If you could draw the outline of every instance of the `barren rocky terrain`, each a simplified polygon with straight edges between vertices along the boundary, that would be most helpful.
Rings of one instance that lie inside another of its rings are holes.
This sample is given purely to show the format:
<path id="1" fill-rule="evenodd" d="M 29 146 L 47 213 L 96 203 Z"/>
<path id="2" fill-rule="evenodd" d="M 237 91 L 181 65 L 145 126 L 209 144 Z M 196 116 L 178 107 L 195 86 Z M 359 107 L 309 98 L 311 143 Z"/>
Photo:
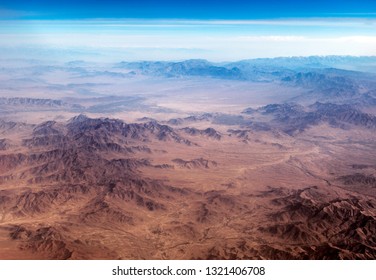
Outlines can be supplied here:
<path id="1" fill-rule="evenodd" d="M 376 259 L 376 117 L 373 112 L 374 85 L 370 74 L 330 69 L 310 70 L 304 74 L 293 69 L 282 73 L 271 69 L 250 77 L 244 65 L 221 67 L 191 62 L 180 65 L 155 66 L 123 63 L 114 68 L 119 75 L 112 74 L 112 84 L 129 82 L 145 94 L 115 96 L 103 94 L 97 97 L 73 96 L 61 93 L 60 98 L 35 97 L 21 93 L 27 90 L 54 91 L 59 87 L 33 80 L 19 84 L 10 82 L 3 70 L 0 106 L 0 259 Z M 202 81 L 190 80 L 192 76 L 208 76 L 209 83 L 201 86 L 226 89 L 218 94 L 228 99 L 215 98 L 215 91 L 202 94 L 195 107 L 195 97 Z M 166 81 L 165 88 L 160 80 L 156 88 L 139 84 L 138 75 L 149 75 L 154 82 L 156 77 Z M 289 91 L 271 103 L 276 88 Z M 44 79 L 54 71 L 66 71 L 60 68 L 33 75 Z M 73 76 L 79 71 L 86 83 L 91 72 L 76 69 Z M 96 88 L 91 84 L 78 86 L 70 84 L 69 89 Z M 31 69 L 12 69 L 20 76 Z M 263 99 L 259 95 L 262 89 L 267 96 Z M 195 91 L 189 96 L 184 96 L 189 89 Z M 267 76 L 267 88 L 261 89 Z M 132 66 L 132 73 L 122 71 Z"/>

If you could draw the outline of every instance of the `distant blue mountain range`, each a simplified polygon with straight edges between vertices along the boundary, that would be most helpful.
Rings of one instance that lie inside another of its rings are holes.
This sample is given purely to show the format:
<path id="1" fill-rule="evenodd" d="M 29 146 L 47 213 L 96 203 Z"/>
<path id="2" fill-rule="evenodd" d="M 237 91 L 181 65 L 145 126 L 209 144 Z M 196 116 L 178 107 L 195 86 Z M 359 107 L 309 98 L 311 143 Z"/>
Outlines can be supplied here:
<path id="1" fill-rule="evenodd" d="M 303 96 L 300 96 L 298 102 L 304 101 L 304 99 L 311 100 L 337 102 L 341 103 L 351 100 L 361 105 L 374 104 L 376 100 L 375 92 L 376 88 L 376 57 L 332 56 L 312 56 L 310 57 L 289 57 L 254 59 L 228 63 L 213 63 L 206 60 L 196 59 L 177 62 L 156 61 L 122 62 L 116 65 L 117 68 L 126 68 L 132 70 L 133 72 L 145 75 L 181 78 L 186 77 L 197 77 L 259 82 L 277 82 L 296 87 L 306 88 L 309 92 Z"/>
<path id="2" fill-rule="evenodd" d="M 122 62 L 116 65 L 116 67 L 127 68 L 137 70 L 141 73 L 147 75 L 153 75 L 171 77 L 196 76 L 209 77 L 227 79 L 265 81 L 269 80 L 284 79 L 299 72 L 317 71 L 319 69 L 331 69 L 326 71 L 332 75 L 350 76 L 355 74 L 347 72 L 351 70 L 358 70 L 366 72 L 369 70 L 376 72 L 376 56 L 368 57 L 340 56 L 312 56 L 310 57 L 293 57 L 265 58 L 245 60 L 228 63 L 213 63 L 206 60 L 198 59 L 187 60 L 178 62 L 154 61 L 126 62 Z"/>

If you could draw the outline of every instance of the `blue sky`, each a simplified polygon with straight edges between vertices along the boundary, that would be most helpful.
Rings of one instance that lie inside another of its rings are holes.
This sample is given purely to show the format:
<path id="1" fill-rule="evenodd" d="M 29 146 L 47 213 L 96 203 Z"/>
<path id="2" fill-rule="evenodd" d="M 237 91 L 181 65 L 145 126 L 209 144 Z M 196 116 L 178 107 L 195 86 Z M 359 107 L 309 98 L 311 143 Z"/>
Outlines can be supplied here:
<path id="1" fill-rule="evenodd" d="M 129 60 L 178 60 L 194 58 L 203 58 L 215 61 L 225 61 L 261 57 L 322 55 L 376 55 L 376 0 L 340 1 L 317 0 L 313 1 L 241 1 L 237 0 L 227 1 L 202 0 L 180 1 L 113 1 L 50 1 L 36 0 L 30 1 L 0 0 L 0 58 L 43 58 L 69 60 L 74 59 L 81 59 L 110 61 Z"/>
<path id="2" fill-rule="evenodd" d="M 126 1 L 113 0 L 101 1 L 79 0 L 64 0 L 60 1 L 42 0 L 2 0 L 0 3 L 1 18 L 26 19 L 77 19 L 100 18 L 129 18 L 188 19 L 259 19 L 282 18 L 333 17 L 376 17 L 376 1 L 372 0 L 339 0 L 335 1 L 325 0 L 306 1 L 302 0 L 298 1 L 294 0 L 265 0 L 261 1 L 233 0 L 228 1 L 212 0 L 200 0 L 180 1 L 162 0 L 154 1 L 150 0 Z"/>

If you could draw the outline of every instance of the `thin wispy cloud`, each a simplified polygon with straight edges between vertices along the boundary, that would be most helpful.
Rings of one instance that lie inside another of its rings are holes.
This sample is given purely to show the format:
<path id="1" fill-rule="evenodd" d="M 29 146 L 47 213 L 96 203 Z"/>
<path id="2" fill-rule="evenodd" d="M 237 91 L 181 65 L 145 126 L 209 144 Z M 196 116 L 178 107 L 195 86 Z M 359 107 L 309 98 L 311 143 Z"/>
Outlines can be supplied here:
<path id="1" fill-rule="evenodd" d="M 340 20 L 326 19 L 247 20 L 141 20 L 137 19 L 127 20 L 98 20 L 40 21 L 3 21 L 0 25 L 0 47 L 19 49 L 20 54 L 24 48 L 66 50 L 85 49 L 91 52 L 99 52 L 111 59 L 124 55 L 121 59 L 136 60 L 156 60 L 165 59 L 172 60 L 190 58 L 204 58 L 217 61 L 242 59 L 260 57 L 322 55 L 376 55 L 376 32 L 373 26 L 376 20 L 370 20 L 367 25 L 365 19 Z"/>

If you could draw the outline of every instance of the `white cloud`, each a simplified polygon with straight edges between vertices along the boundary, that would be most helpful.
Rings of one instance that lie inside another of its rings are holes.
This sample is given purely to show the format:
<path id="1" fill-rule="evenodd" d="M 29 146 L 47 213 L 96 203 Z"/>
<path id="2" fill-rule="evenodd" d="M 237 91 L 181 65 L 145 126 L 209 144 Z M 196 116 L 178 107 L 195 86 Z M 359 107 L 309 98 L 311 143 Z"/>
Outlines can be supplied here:
<path id="1" fill-rule="evenodd" d="M 83 21 L 53 22 L 49 25 L 44 22 L 30 22 L 28 26 L 23 26 L 24 22 L 8 22 L 8 29 L 0 27 L 0 47 L 17 48 L 21 53 L 23 48 L 66 50 L 85 49 L 91 52 L 100 53 L 108 57 L 115 57 L 122 54 L 128 55 L 127 59 L 170 59 L 203 58 L 217 61 L 242 59 L 260 57 L 320 55 L 376 55 L 376 33 L 364 35 L 356 35 L 344 32 L 342 28 L 333 34 L 326 33 L 325 29 L 313 32 L 309 29 L 294 33 L 294 24 L 300 28 L 301 21 L 171 21 L 128 21 L 124 22 L 114 21 L 101 21 Z M 291 34 L 286 34 L 278 29 L 252 29 L 233 27 L 229 29 L 219 26 L 223 23 L 231 26 L 237 24 L 274 24 L 287 23 L 291 24 Z M 320 22 L 325 22 L 325 20 L 309 20 L 305 23 Z M 201 23 L 211 28 L 201 28 Z M 357 27 L 357 31 L 363 31 L 363 27 Z M 189 23 L 191 28 L 182 27 Z M 15 28 L 19 32 L 9 32 Z"/>

